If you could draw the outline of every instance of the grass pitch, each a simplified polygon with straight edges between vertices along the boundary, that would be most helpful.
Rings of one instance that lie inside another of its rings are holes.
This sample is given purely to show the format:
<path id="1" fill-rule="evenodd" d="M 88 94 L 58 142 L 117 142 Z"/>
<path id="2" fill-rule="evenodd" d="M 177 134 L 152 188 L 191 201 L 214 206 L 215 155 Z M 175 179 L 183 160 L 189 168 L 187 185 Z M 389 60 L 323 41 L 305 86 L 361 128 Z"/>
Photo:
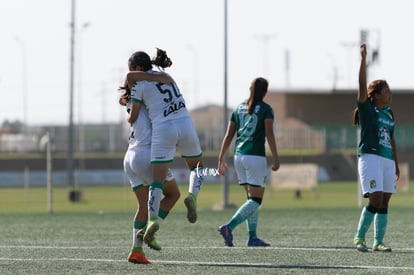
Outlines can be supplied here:
<path id="1" fill-rule="evenodd" d="M 81 201 L 73 203 L 68 200 L 70 188 L 66 187 L 54 187 L 52 194 L 52 209 L 54 213 L 89 212 L 131 212 L 136 206 L 136 199 L 128 183 L 110 186 L 81 186 L 76 189 L 81 192 Z M 300 200 L 296 198 L 295 190 L 275 190 L 270 187 L 266 188 L 262 208 L 278 209 L 293 208 L 339 208 L 358 207 L 357 182 L 335 182 L 333 183 L 320 183 L 318 189 L 302 191 Z M 0 188 L 0 214 L 23 213 L 48 213 L 47 190 L 43 187 L 33 187 L 27 188 L 16 187 L 12 188 Z M 210 210 L 221 206 L 223 202 L 223 185 L 212 183 L 205 183 L 202 188 L 198 198 L 198 210 Z M 246 200 L 244 190 L 238 184 L 232 183 L 229 187 L 228 204 L 238 206 Z M 414 207 L 414 193 L 399 191 L 391 200 L 391 206 Z M 177 203 L 173 211 L 185 211 L 184 203 Z M 187 193 L 187 185 L 179 185 L 183 199 Z"/>
<path id="2" fill-rule="evenodd" d="M 213 206 L 220 202 L 222 194 L 219 185 L 204 186 L 199 198 L 200 207 L 199 218 L 196 224 L 188 224 L 182 198 L 161 227 L 157 239 L 163 249 L 159 252 L 144 248 L 151 265 L 136 265 L 127 262 L 126 258 L 131 246 L 133 213 L 135 209 L 135 200 L 120 187 L 99 187 L 83 189 L 83 200 L 78 203 L 67 203 L 67 189 L 55 189 L 55 214 L 45 214 L 44 190 L 38 189 L 31 190 L 25 203 L 23 190 L 2 188 L 0 198 L 0 274 L 204 274 L 414 274 L 414 241 L 412 237 L 414 230 L 412 198 L 411 193 L 399 194 L 392 198 L 389 216 L 389 224 L 385 242 L 394 248 L 392 253 L 357 252 L 354 248 L 352 242 L 359 216 L 360 210 L 356 205 L 355 185 L 344 184 L 321 185 L 318 195 L 313 191 L 304 191 L 300 200 L 295 199 L 292 191 L 267 192 L 263 206 L 260 210 L 258 235 L 273 245 L 266 248 L 246 248 L 247 227 L 243 224 L 233 231 L 235 248 L 224 247 L 222 238 L 217 231 L 218 226 L 228 221 L 235 209 L 212 211 Z M 239 205 L 245 198 L 239 186 L 231 189 L 230 202 Z M 372 227 L 367 236 L 367 244 L 372 244 Z M 19 209 L 15 208 L 19 203 L 25 206 Z M 11 192 L 17 197 L 10 199 Z M 186 193 L 183 186 L 182 194 Z"/>

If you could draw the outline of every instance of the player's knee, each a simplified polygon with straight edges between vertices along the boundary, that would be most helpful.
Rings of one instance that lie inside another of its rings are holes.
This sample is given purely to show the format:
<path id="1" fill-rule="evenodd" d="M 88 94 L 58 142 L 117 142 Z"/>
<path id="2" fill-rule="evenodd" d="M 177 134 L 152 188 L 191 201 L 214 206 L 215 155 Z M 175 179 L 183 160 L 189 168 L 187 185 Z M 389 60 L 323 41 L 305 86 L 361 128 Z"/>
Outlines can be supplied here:
<path id="1" fill-rule="evenodd" d="M 259 207 L 262 203 L 262 200 L 264 199 L 260 198 L 254 197 L 250 197 L 248 198 L 254 201 L 259 204 Z"/>
<path id="2" fill-rule="evenodd" d="M 379 214 L 387 214 L 388 212 L 388 208 L 379 208 L 377 212 Z"/>
<path id="3" fill-rule="evenodd" d="M 374 204 L 369 203 L 366 208 L 369 212 L 374 213 L 374 214 L 378 212 L 377 208 L 378 210 L 378 208 L 373 205 Z"/>

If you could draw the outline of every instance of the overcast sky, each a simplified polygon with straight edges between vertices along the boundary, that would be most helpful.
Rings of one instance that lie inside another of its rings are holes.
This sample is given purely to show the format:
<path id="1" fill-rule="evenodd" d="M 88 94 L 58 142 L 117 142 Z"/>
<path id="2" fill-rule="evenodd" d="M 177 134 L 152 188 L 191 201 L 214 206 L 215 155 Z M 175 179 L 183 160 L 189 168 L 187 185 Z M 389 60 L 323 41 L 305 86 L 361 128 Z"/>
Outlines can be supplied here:
<path id="1" fill-rule="evenodd" d="M 392 88 L 413 88 L 414 41 L 413 34 L 414 19 L 410 0 L 254 0 L 228 0 L 228 100 L 231 108 L 247 97 L 249 84 L 254 77 L 261 76 L 268 78 L 272 89 L 296 88 L 309 89 L 356 88 L 359 57 L 360 30 L 368 30 L 368 51 L 379 48 L 379 61 L 371 67 L 369 78 L 386 78 Z M 124 119 L 125 115 L 117 102 L 117 88 L 123 81 L 127 68 L 128 57 L 135 51 L 143 50 L 153 56 L 157 47 L 166 50 L 174 65 L 167 70 L 177 81 L 190 109 L 207 104 L 223 104 L 224 94 L 224 0 L 76 0 L 76 42 L 74 116 L 75 122 L 115 122 Z M 25 114 L 28 125 L 69 124 L 69 90 L 71 0 L 0 0 L 0 123 L 7 119 L 24 121 Z"/>

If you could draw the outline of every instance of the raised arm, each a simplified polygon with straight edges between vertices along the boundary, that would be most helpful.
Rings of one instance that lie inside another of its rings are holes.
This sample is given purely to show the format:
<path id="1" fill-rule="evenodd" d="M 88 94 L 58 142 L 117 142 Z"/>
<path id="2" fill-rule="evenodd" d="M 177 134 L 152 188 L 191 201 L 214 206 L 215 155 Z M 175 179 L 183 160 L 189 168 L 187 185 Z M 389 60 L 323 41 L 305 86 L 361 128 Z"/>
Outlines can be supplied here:
<path id="1" fill-rule="evenodd" d="M 131 72 L 128 72 L 126 79 L 127 77 L 128 86 L 131 88 L 134 83 L 138 81 L 145 81 L 143 80 L 156 81 L 165 84 L 170 84 L 174 82 L 172 78 L 167 74 L 163 73 L 159 73 L 154 74 L 140 71 L 129 71 Z"/>
<path id="2" fill-rule="evenodd" d="M 358 97 L 358 101 L 362 103 L 366 101 L 368 96 L 367 95 L 367 84 L 366 65 L 366 57 L 367 53 L 366 46 L 365 44 L 361 44 L 360 48 L 361 60 L 359 71 L 359 84 Z"/>

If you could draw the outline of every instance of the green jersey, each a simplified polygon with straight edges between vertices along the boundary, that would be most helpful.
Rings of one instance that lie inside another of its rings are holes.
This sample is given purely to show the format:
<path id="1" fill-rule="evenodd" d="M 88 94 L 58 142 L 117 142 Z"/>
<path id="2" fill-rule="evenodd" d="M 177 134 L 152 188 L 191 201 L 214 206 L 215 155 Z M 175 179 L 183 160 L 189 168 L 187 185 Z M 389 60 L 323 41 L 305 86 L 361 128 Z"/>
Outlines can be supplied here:
<path id="1" fill-rule="evenodd" d="M 261 101 L 256 104 L 252 115 L 248 115 L 248 107 L 247 102 L 243 102 L 236 107 L 232 113 L 230 120 L 236 124 L 237 135 L 234 154 L 237 155 L 252 155 L 265 156 L 265 127 L 264 123 L 265 119 L 272 119 L 273 121 L 274 116 L 272 107 L 262 101 Z"/>
<path id="2" fill-rule="evenodd" d="M 393 160 L 394 160 L 393 147 L 392 149 L 391 141 L 393 137 L 395 123 L 392 110 L 388 107 L 382 109 L 376 106 L 368 99 L 363 103 L 357 102 L 359 120 L 361 131 L 361 138 L 358 150 L 358 156 L 364 153 L 375 154 Z"/>

